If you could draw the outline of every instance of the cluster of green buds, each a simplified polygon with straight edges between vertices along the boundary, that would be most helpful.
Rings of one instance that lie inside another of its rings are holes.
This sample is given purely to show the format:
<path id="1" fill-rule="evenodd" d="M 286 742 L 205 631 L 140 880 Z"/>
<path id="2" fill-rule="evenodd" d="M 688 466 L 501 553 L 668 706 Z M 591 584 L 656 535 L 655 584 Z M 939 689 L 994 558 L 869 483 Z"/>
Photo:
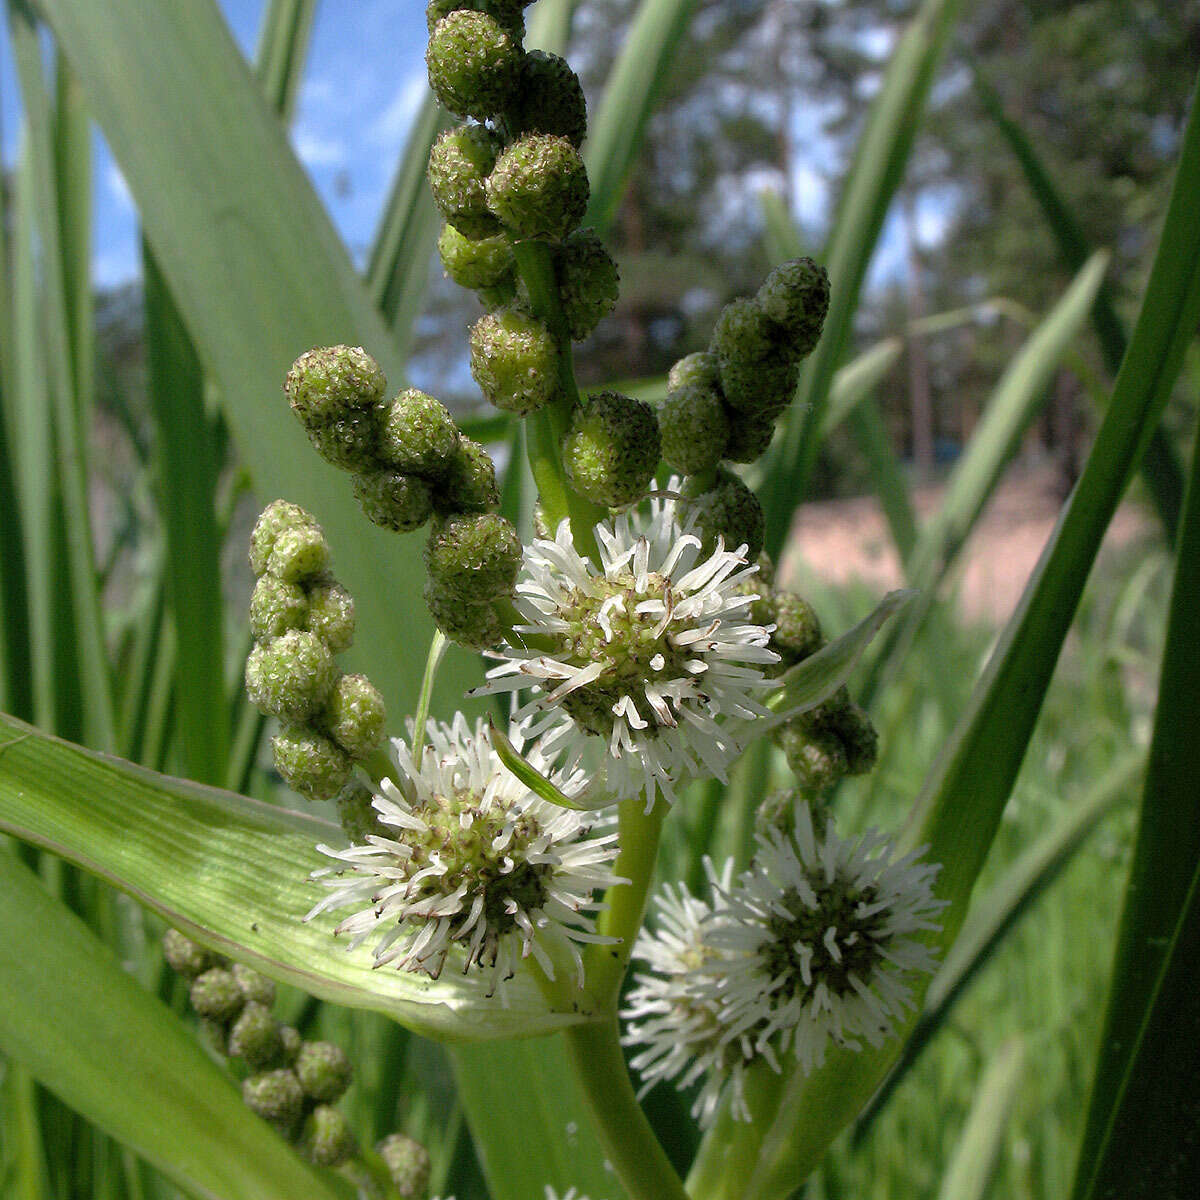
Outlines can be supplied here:
<path id="1" fill-rule="evenodd" d="M 669 394 L 658 409 L 664 461 L 685 476 L 684 493 L 692 498 L 701 536 L 711 541 L 720 534 L 728 545 L 746 544 L 752 558 L 762 549 L 763 513 L 755 496 L 724 463 L 751 463 L 760 457 L 771 443 L 776 421 L 788 406 L 796 387 L 800 363 L 816 346 L 829 305 L 829 281 L 824 269 L 806 257 L 776 266 L 754 297 L 734 300 L 721 311 L 708 348 L 677 361 L 668 375 Z"/>
<path id="2" fill-rule="evenodd" d="M 250 563 L 258 579 L 251 600 L 250 623 L 256 642 L 246 663 L 245 680 L 249 697 L 260 710 L 284 723 L 272 742 L 276 768 L 294 790 L 312 799 L 330 799 L 348 783 L 354 762 L 368 757 L 381 742 L 386 714 L 382 696 L 364 675 L 341 673 L 333 657 L 351 646 L 355 629 L 354 601 L 330 571 L 330 550 L 321 528 L 307 512 L 295 505 L 277 499 L 262 513 L 251 535 Z"/>
<path id="3" fill-rule="evenodd" d="M 865 774 L 875 766 L 878 750 L 878 734 L 867 712 L 852 701 L 846 688 L 842 687 L 829 699 L 816 707 L 790 719 L 777 733 L 776 737 L 803 793 L 815 798 L 835 785 L 844 777 Z"/>

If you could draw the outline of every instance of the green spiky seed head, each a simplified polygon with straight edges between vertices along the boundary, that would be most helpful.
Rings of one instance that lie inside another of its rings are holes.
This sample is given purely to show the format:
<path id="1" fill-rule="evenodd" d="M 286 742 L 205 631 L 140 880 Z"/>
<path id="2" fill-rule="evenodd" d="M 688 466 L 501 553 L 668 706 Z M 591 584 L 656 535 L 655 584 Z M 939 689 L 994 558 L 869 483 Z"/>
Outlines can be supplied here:
<path id="1" fill-rule="evenodd" d="M 426 11 L 428 33 L 432 35 L 438 23 L 453 11 L 466 10 L 486 13 L 494 18 L 517 44 L 524 38 L 524 26 L 523 5 L 520 0 L 429 0 Z"/>
<path id="2" fill-rule="evenodd" d="M 230 968 L 246 1001 L 269 1007 L 274 1004 L 276 993 L 275 982 L 268 977 L 242 963 L 234 963 Z"/>
<path id="3" fill-rule="evenodd" d="M 243 1099 L 249 1109 L 265 1120 L 286 1137 L 290 1137 L 301 1119 L 304 1106 L 304 1094 L 294 1072 L 286 1067 L 253 1074 L 245 1079 L 242 1086 Z"/>
<path id="4" fill-rule="evenodd" d="M 430 153 L 428 177 L 434 202 L 444 219 L 469 238 L 491 237 L 501 231 L 501 223 L 488 208 L 485 183 L 494 167 L 503 144 L 498 136 L 483 126 L 469 125 L 445 132 L 437 139 Z"/>
<path id="5" fill-rule="evenodd" d="M 534 49 L 524 56 L 518 73 L 514 97 L 509 111 L 514 127 L 522 133 L 562 136 L 577 149 L 581 146 L 587 131 L 586 102 L 578 76 L 562 57 Z"/>
<path id="6" fill-rule="evenodd" d="M 337 794 L 336 801 L 339 823 L 352 845 L 364 845 L 368 836 L 386 835 L 385 828 L 380 821 L 378 812 L 373 807 L 373 792 L 358 779 L 353 779 Z"/>
<path id="7" fill-rule="evenodd" d="M 762 508 L 756 496 L 739 477 L 719 467 L 715 486 L 704 491 L 696 481 L 690 479 L 683 490 L 693 501 L 689 508 L 695 519 L 695 530 L 708 552 L 714 549 L 719 535 L 727 548 L 733 550 L 744 545 L 747 560 L 753 560 L 762 549 L 765 522 Z"/>
<path id="8" fill-rule="evenodd" d="M 451 461 L 446 475 L 435 488 L 433 501 L 435 511 L 440 517 L 459 513 L 482 513 L 495 509 L 499 502 L 499 493 L 493 461 L 483 445 L 463 436 Z"/>
<path id="9" fill-rule="evenodd" d="M 663 461 L 684 474 L 692 474 L 713 469 L 725 455 L 730 433 L 730 421 L 719 394 L 710 387 L 700 384 L 686 384 L 670 392 L 657 411 Z"/>
<path id="10" fill-rule="evenodd" d="M 249 1066 L 258 1068 L 267 1066 L 279 1060 L 282 1052 L 282 1043 L 279 1032 L 279 1025 L 268 1006 L 250 1001 L 230 1027 L 227 1046 L 229 1056 L 243 1058 Z"/>
<path id="11" fill-rule="evenodd" d="M 286 583 L 271 575 L 264 575 L 257 581 L 251 597 L 249 613 L 249 623 L 252 633 L 259 639 L 278 637 L 289 630 L 304 628 L 309 614 L 309 601 L 305 590 L 298 584 Z"/>
<path id="12" fill-rule="evenodd" d="M 814 654 L 824 643 L 820 623 L 815 611 L 807 601 L 797 594 L 785 590 L 774 593 L 771 619 L 777 627 L 770 640 L 770 647 L 781 655 L 783 670 Z"/>
<path id="13" fill-rule="evenodd" d="M 365 515 L 376 525 L 398 532 L 411 532 L 423 526 L 432 513 L 432 488 L 429 482 L 419 476 L 392 471 L 377 471 L 369 474 L 355 475 L 354 492 Z"/>
<path id="14" fill-rule="evenodd" d="M 727 460 L 737 463 L 753 463 L 765 453 L 771 442 L 775 429 L 775 420 L 773 416 L 762 416 L 757 414 L 741 413 L 730 410 L 730 434 L 724 455 Z"/>
<path id="15" fill-rule="evenodd" d="M 720 385 L 719 367 L 716 355 L 706 350 L 690 354 L 676 361 L 668 373 L 668 387 L 671 392 L 690 385 L 697 385 L 711 388 L 719 391 Z"/>
<path id="16" fill-rule="evenodd" d="M 304 1156 L 317 1166 L 330 1167 L 338 1166 L 356 1154 L 356 1143 L 346 1118 L 340 1111 L 328 1105 L 319 1104 L 305 1118 L 299 1142 L 300 1149 Z"/>
<path id="17" fill-rule="evenodd" d="M 230 1022 L 243 1007 L 245 999 L 235 977 L 229 969 L 214 967 L 198 975 L 192 982 L 189 994 L 192 1007 L 199 1016 L 222 1022 Z"/>
<path id="18" fill-rule="evenodd" d="M 521 563 L 522 547 L 514 527 L 508 520 L 496 513 L 458 515 L 440 520 L 434 526 L 426 546 L 425 564 L 433 585 L 444 594 L 466 602 L 478 604 L 510 595 Z"/>
<path id="19" fill-rule="evenodd" d="M 588 176 L 582 158 L 566 138 L 535 134 L 522 137 L 501 154 L 485 185 L 488 207 L 515 236 L 528 239 L 561 240 L 577 227 L 585 212 L 589 196 Z"/>
<path id="20" fill-rule="evenodd" d="M 335 685 L 320 717 L 320 723 L 338 745 L 357 761 L 366 757 L 378 746 L 383 734 L 386 712 L 382 696 L 364 675 L 348 674 L 342 676 Z"/>
<path id="21" fill-rule="evenodd" d="M 739 412 L 750 414 L 778 414 L 795 380 L 795 360 L 779 327 L 768 319 L 755 299 L 740 299 L 732 302 L 722 310 L 713 333 L 711 347 L 717 358 L 722 392 L 729 406 Z"/>
<path id="22" fill-rule="evenodd" d="M 271 740 L 275 768 L 294 791 L 311 799 L 318 800 L 330 799 L 337 794 L 350 778 L 353 763 L 345 751 L 329 738 L 306 726 L 289 724 Z"/>
<path id="23" fill-rule="evenodd" d="M 436 625 L 449 640 L 468 649 L 481 651 L 497 645 L 503 639 L 503 629 L 492 602 L 467 603 L 439 588 L 430 578 L 425 584 L 424 593 L 425 602 Z"/>
<path id="24" fill-rule="evenodd" d="M 307 595 L 308 609 L 305 627 L 325 644 L 332 654 L 342 653 L 353 644 L 356 622 L 354 601 L 349 592 L 334 580 L 320 582 L 311 587 Z"/>
<path id="25" fill-rule="evenodd" d="M 555 263 L 561 306 L 572 341 L 582 341 L 591 334 L 601 319 L 611 312 L 619 296 L 619 274 L 615 262 L 592 229 L 574 231 L 555 252 Z"/>
<path id="26" fill-rule="evenodd" d="M 284 390 L 293 411 L 307 429 L 323 426 L 354 411 L 371 408 L 382 400 L 387 381 L 377 362 L 360 347 L 338 346 L 311 349 L 296 360 L 286 376 Z"/>
<path id="27" fill-rule="evenodd" d="M 249 698 L 261 711 L 287 721 L 300 722 L 308 720 L 322 708 L 333 687 L 338 673 L 330 649 L 315 635 L 306 631 L 291 630 L 276 638 L 256 644 L 246 661 L 245 682 Z"/>
<path id="28" fill-rule="evenodd" d="M 381 1141 L 376 1148 L 386 1167 L 392 1182 L 402 1200 L 427 1200 L 431 1176 L 431 1160 L 428 1150 L 417 1141 L 401 1133 L 393 1133 Z"/>
<path id="29" fill-rule="evenodd" d="M 558 351 L 549 329 L 534 317 L 511 308 L 483 316 L 473 327 L 470 334 L 470 365 L 472 374 L 486 398 L 498 408 L 522 416 L 541 408 L 558 393 Z"/>
<path id="30" fill-rule="evenodd" d="M 163 952 L 165 960 L 174 971 L 188 979 L 193 979 L 216 965 L 216 956 L 178 931 L 168 928 L 163 936 Z"/>
<path id="31" fill-rule="evenodd" d="M 280 1024 L 279 1029 L 281 1044 L 281 1060 L 290 1067 L 295 1062 L 303 1042 L 302 1036 L 294 1027 Z"/>
<path id="32" fill-rule="evenodd" d="M 314 519 L 302 508 L 283 500 L 275 500 L 261 513 L 251 533 L 249 554 L 250 564 L 255 575 L 260 576 L 267 572 L 270 559 L 277 540 L 284 532 L 300 528 L 317 527 Z"/>
<path id="33" fill-rule="evenodd" d="M 805 791 L 819 793 L 836 784 L 847 772 L 848 765 L 845 750 L 841 741 L 832 731 L 815 727 L 801 720 L 787 723 L 778 736 L 778 740 L 798 784 Z"/>
<path id="34" fill-rule="evenodd" d="M 562 444 L 562 455 L 565 472 L 573 488 L 580 494 L 597 503 L 615 507 L 631 504 L 644 497 L 660 458 L 660 434 L 653 408 L 647 403 L 612 392 L 603 392 L 589 396 L 576 410 Z"/>
<path id="35" fill-rule="evenodd" d="M 382 414 L 379 441 L 379 457 L 398 472 L 433 479 L 443 475 L 458 445 L 459 432 L 447 409 L 435 398 L 411 387 L 393 399 Z"/>
<path id="36" fill-rule="evenodd" d="M 802 257 L 781 264 L 770 272 L 757 294 L 758 303 L 768 318 L 785 330 L 794 357 L 798 359 L 810 354 L 819 339 L 828 310 L 830 298 L 830 286 L 827 271 L 810 258 Z"/>
<path id="37" fill-rule="evenodd" d="M 511 100 L 522 57 L 520 48 L 495 18 L 485 13 L 459 10 L 449 14 L 437 23 L 430 38 L 426 58 L 431 88 L 445 108 L 456 115 L 484 120 L 502 112 Z"/>
<path id="38" fill-rule="evenodd" d="M 514 283 L 514 258 L 510 241 L 502 234 L 476 239 L 468 238 L 448 222 L 444 227 L 438 241 L 438 251 L 447 276 L 460 286 L 473 290 L 501 288 Z"/>
<path id="39" fill-rule="evenodd" d="M 330 549 L 322 531 L 316 524 L 286 528 L 276 537 L 267 565 L 268 573 L 285 582 L 302 584 L 323 574 L 328 570 L 331 559 Z"/>
<path id="40" fill-rule="evenodd" d="M 310 442 L 321 458 L 341 470 L 354 471 L 365 469 L 374 462 L 376 453 L 377 426 L 375 413 L 371 410 L 356 410 L 321 425 L 311 426 L 307 431 Z"/>
<path id="41" fill-rule="evenodd" d="M 322 1102 L 332 1102 L 341 1097 L 349 1085 L 352 1075 L 351 1063 L 343 1050 L 333 1043 L 318 1041 L 305 1041 L 301 1047 L 294 1068 L 305 1094 L 312 1099 Z"/>

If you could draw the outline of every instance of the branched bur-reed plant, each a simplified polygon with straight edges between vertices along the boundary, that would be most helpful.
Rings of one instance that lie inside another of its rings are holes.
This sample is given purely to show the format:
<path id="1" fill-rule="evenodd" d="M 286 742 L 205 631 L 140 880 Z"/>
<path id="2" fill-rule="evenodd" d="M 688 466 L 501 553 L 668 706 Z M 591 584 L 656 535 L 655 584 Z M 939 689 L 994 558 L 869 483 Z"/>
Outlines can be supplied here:
<path id="1" fill-rule="evenodd" d="M 644 1092 L 662 1079 L 696 1091 L 691 1114 L 707 1129 L 720 1116 L 752 1123 L 758 1097 L 824 1065 L 828 1047 L 881 1046 L 914 1003 L 913 982 L 937 966 L 923 937 L 939 927 L 938 864 L 895 851 L 885 835 L 843 838 L 828 798 L 837 781 L 874 765 L 877 734 L 843 686 L 851 664 L 884 614 L 829 646 L 809 603 L 772 585 L 761 504 L 734 468 L 760 458 L 796 389 L 801 361 L 816 347 L 831 295 L 826 271 L 807 257 L 785 263 L 720 314 L 708 349 L 676 362 L 658 407 L 614 392 L 579 393 L 571 344 L 587 337 L 618 299 L 618 271 L 597 234 L 581 227 L 590 185 L 579 150 L 588 124 L 579 79 L 559 56 L 523 49 L 523 5 L 510 0 L 429 5 L 428 78 L 440 102 L 464 121 L 435 141 L 427 176 L 445 225 L 437 245 L 448 276 L 476 293 L 487 310 L 469 333 L 471 372 L 488 401 L 523 420 L 538 499 L 535 536 L 525 544 L 499 509 L 495 470 L 486 449 L 463 434 L 439 399 L 411 388 L 390 397 L 381 368 L 364 348 L 338 345 L 303 352 L 286 377 L 285 396 L 319 456 L 347 473 L 366 520 L 403 535 L 427 529 L 424 599 L 437 626 L 422 695 L 400 698 L 404 735 L 385 742 L 385 700 L 365 676 L 341 673 L 335 659 L 354 639 L 354 603 L 333 572 L 333 554 L 315 517 L 282 498 L 264 510 L 251 537 L 253 646 L 244 678 L 253 703 L 282 724 L 272 744 L 276 769 L 305 798 L 337 801 L 344 840 L 317 847 L 329 864 L 313 874 L 310 918 L 340 914 L 325 954 L 366 951 L 377 968 L 435 979 L 454 971 L 485 1004 L 503 1008 L 518 976 L 533 980 L 551 1011 L 575 1015 L 566 1036 L 604 1148 L 624 1189 L 637 1200 L 684 1195 L 634 1096 L 621 1045 Z M 191 999 L 220 1051 L 245 1061 L 245 1102 L 320 1165 L 346 1165 L 364 1187 L 390 1181 L 405 1197 L 425 1194 L 429 1161 L 418 1146 L 397 1135 L 373 1150 L 359 1146 L 335 1103 L 349 1080 L 349 1062 L 335 1045 L 305 1042 L 272 1017 L 270 990 L 259 977 L 219 961 L 172 933 L 168 959 L 191 980 Z M 702 896 L 666 882 L 643 928 L 661 824 L 690 782 L 722 780 L 751 740 L 776 737 L 795 775 L 794 790 L 762 799 L 749 867 L 710 864 Z M 446 641 L 481 652 L 493 663 L 475 697 L 498 697 L 497 722 L 428 719 L 429 693 Z M 638 964 L 622 999 L 628 960 Z"/>

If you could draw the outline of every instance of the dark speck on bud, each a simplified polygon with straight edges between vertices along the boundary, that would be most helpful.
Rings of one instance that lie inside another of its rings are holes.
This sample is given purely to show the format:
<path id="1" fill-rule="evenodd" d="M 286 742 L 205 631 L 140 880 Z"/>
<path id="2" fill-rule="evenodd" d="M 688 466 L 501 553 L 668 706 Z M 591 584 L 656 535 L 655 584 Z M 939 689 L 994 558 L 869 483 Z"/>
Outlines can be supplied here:
<path id="1" fill-rule="evenodd" d="M 360 347 L 338 346 L 311 349 L 297 359 L 287 374 L 284 388 L 291 407 L 306 428 L 325 425 L 354 411 L 371 408 L 382 400 L 386 385 L 385 377 L 377 362 Z"/>
<path id="2" fill-rule="evenodd" d="M 295 504 L 282 500 L 275 500 L 262 512 L 253 529 L 250 542 L 250 563 L 255 576 L 261 576 L 268 571 L 269 562 L 277 540 L 286 531 L 301 528 L 316 528 L 316 522 L 307 512 Z"/>
<path id="3" fill-rule="evenodd" d="M 700 492 L 694 480 L 689 480 L 683 491 L 694 500 L 690 509 L 695 518 L 695 530 L 708 551 L 713 551 L 718 535 L 722 538 L 727 549 L 734 550 L 745 544 L 747 561 L 752 561 L 761 552 L 764 532 L 764 515 L 757 497 L 736 474 L 719 467 L 715 486 Z"/>
<path id="4" fill-rule="evenodd" d="M 470 333 L 470 360 L 471 372 L 485 397 L 498 408 L 521 416 L 543 407 L 558 391 L 558 354 L 553 337 L 545 325 L 533 317 L 512 308 L 485 315 L 476 322 Z"/>
<path id="5" fill-rule="evenodd" d="M 227 969 L 216 967 L 203 972 L 193 980 L 190 990 L 191 1005 L 199 1016 L 226 1023 L 233 1019 L 243 1007 L 245 999 L 234 975 Z"/>
<path id="6" fill-rule="evenodd" d="M 511 112 L 514 126 L 521 132 L 554 135 L 566 138 L 576 149 L 581 146 L 587 131 L 586 103 L 578 76 L 562 57 L 535 49 L 525 55 L 520 67 Z"/>
<path id="7" fill-rule="evenodd" d="M 353 599 L 345 588 L 332 580 L 315 584 L 307 593 L 308 609 L 305 627 L 324 642 L 331 653 L 336 654 L 348 649 L 353 643 L 355 628 L 355 607 Z"/>
<path id="8" fill-rule="evenodd" d="M 502 234 L 476 239 L 469 238 L 448 222 L 444 227 L 438 241 L 439 254 L 447 275 L 460 286 L 473 290 L 492 289 L 512 284 L 514 276 L 514 259 L 511 242 Z"/>
<path id="9" fill-rule="evenodd" d="M 619 274 L 615 263 L 593 230 L 584 228 L 571 234 L 555 253 L 556 274 L 563 313 L 572 341 L 581 341 L 588 337 L 602 318 L 611 312 L 619 296 Z"/>
<path id="10" fill-rule="evenodd" d="M 521 543 L 512 524 L 498 513 L 456 515 L 436 522 L 426 547 L 425 563 L 434 586 L 444 594 L 469 603 L 481 603 L 510 595 L 519 569 L 522 553 Z"/>
<path id="11" fill-rule="evenodd" d="M 271 575 L 263 575 L 256 584 L 250 602 L 249 622 L 251 630 L 257 638 L 276 638 L 289 630 L 304 628 L 309 614 L 309 600 L 304 590 L 299 584 L 287 583 Z"/>
<path id="12" fill-rule="evenodd" d="M 261 711 L 287 721 L 304 721 L 316 714 L 323 706 L 333 687 L 338 671 L 327 646 L 313 633 L 291 630 L 277 638 L 256 644 L 247 660 L 245 682 L 250 699 Z"/>
<path id="13" fill-rule="evenodd" d="M 382 414 L 379 447 L 380 458 L 399 472 L 418 475 L 432 479 L 444 474 L 457 447 L 460 434 L 448 411 L 437 399 L 411 387 L 395 397 Z"/>
<path id="14" fill-rule="evenodd" d="M 632 504 L 644 496 L 660 458 L 660 434 L 654 411 L 647 403 L 611 392 L 593 394 L 576 410 L 562 445 L 563 464 L 568 479 L 577 492 L 592 501 L 614 507 Z"/>
<path id="15" fill-rule="evenodd" d="M 483 126 L 469 125 L 442 133 L 431 149 L 428 171 L 428 177 L 435 205 L 448 222 L 468 238 L 484 238 L 500 233 L 500 221 L 488 210 L 485 182 L 495 165 L 502 143 L 498 136 Z"/>
<path id="16" fill-rule="evenodd" d="M 462 435 L 445 477 L 435 487 L 433 502 L 436 513 L 443 516 L 466 512 L 483 513 L 496 508 L 499 502 L 499 494 L 493 461 L 484 446 Z"/>
<path id="17" fill-rule="evenodd" d="M 327 1105 L 322 1104 L 315 1107 L 305 1119 L 300 1139 L 300 1151 L 315 1165 L 329 1167 L 338 1166 L 356 1153 L 356 1143 L 345 1116 L 339 1111 Z"/>
<path id="18" fill-rule="evenodd" d="M 365 515 L 376 525 L 399 532 L 411 532 L 425 524 L 432 512 L 432 490 L 429 482 L 419 476 L 390 471 L 379 471 L 354 477 L 354 492 Z"/>
<path id="19" fill-rule="evenodd" d="M 268 1006 L 255 1002 L 249 1002 L 230 1027 L 227 1047 L 229 1056 L 243 1058 L 250 1067 L 259 1068 L 273 1064 L 281 1057 L 282 1045 L 278 1024 Z"/>
<path id="20" fill-rule="evenodd" d="M 215 957 L 208 950 L 189 939 L 177 930 L 167 928 L 163 940 L 163 951 L 165 960 L 172 969 L 186 978 L 194 978 L 215 966 Z"/>
<path id="21" fill-rule="evenodd" d="M 341 1096 L 349 1085 L 353 1073 L 349 1059 L 341 1048 L 331 1043 L 318 1041 L 306 1041 L 301 1046 L 294 1068 L 303 1090 L 308 1097 L 321 1102 L 334 1102 Z"/>
<path id="22" fill-rule="evenodd" d="M 720 390 L 719 366 L 715 354 L 705 351 L 690 354 L 676 361 L 668 373 L 668 387 L 672 391 L 691 385 L 698 385 Z"/>
<path id="23" fill-rule="evenodd" d="M 430 84 L 438 99 L 450 112 L 483 120 L 502 112 L 512 96 L 522 55 L 521 49 L 495 19 L 485 13 L 459 10 L 451 13 L 437 23 L 431 36 L 426 56 Z"/>
<path id="24" fill-rule="evenodd" d="M 757 299 L 767 317 L 785 330 L 794 356 L 799 359 L 810 353 L 820 337 L 830 301 L 830 287 L 827 271 L 810 258 L 802 257 L 782 264 L 772 270 L 758 292 Z"/>
<path id="25" fill-rule="evenodd" d="M 413 1139 L 401 1133 L 393 1133 L 377 1145 L 377 1152 L 383 1160 L 393 1184 L 402 1200 L 425 1200 L 428 1195 L 431 1175 L 431 1158 L 425 1147 Z"/>
<path id="26" fill-rule="evenodd" d="M 314 524 L 286 528 L 276 537 L 267 565 L 267 572 L 282 580 L 291 583 L 302 583 L 321 575 L 328 569 L 331 558 L 330 548 L 320 528 Z"/>
<path id="27" fill-rule="evenodd" d="M 693 474 L 713 469 L 725 455 L 730 433 L 730 422 L 719 393 L 709 386 L 694 383 L 684 385 L 670 392 L 658 409 L 658 421 L 661 434 L 662 457 L 669 466 L 685 474 Z"/>
<path id="28" fill-rule="evenodd" d="M 304 1105 L 304 1094 L 294 1072 L 286 1067 L 250 1075 L 243 1083 L 243 1099 L 251 1110 L 268 1122 L 287 1138 L 293 1134 L 302 1114 Z"/>
<path id="29" fill-rule="evenodd" d="M 587 172 L 579 153 L 566 138 L 547 135 L 527 135 L 511 145 L 501 154 L 486 182 L 488 208 L 518 237 L 560 240 L 577 227 L 585 212 L 589 196 Z"/>
<path id="30" fill-rule="evenodd" d="M 252 1002 L 269 1007 L 274 1004 L 276 992 L 274 981 L 252 968 L 240 963 L 233 963 L 231 970 L 247 1002 Z"/>
<path id="31" fill-rule="evenodd" d="M 386 712 L 382 696 L 364 675 L 346 673 L 336 682 L 320 718 L 321 724 L 333 739 L 352 759 L 361 760 L 374 750 L 382 738 Z"/>
<path id="32" fill-rule="evenodd" d="M 352 761 L 345 751 L 330 739 L 314 730 L 302 725 L 289 725 L 272 739 L 274 763 L 280 774 L 295 791 L 312 799 L 329 799 L 336 795 L 349 779 L 352 769 Z"/>
<path id="33" fill-rule="evenodd" d="M 367 837 L 374 835 L 386 835 L 386 831 L 379 819 L 379 815 L 373 806 L 373 792 L 358 779 L 352 779 L 337 795 L 336 800 L 339 822 L 348 840 L 355 845 L 365 844 Z"/>
<path id="34" fill-rule="evenodd" d="M 424 595 L 427 607 L 436 625 L 449 640 L 468 649 L 481 651 L 496 645 L 502 640 L 503 632 L 501 624 L 492 602 L 467 603 L 438 587 L 432 578 L 426 581 Z"/>

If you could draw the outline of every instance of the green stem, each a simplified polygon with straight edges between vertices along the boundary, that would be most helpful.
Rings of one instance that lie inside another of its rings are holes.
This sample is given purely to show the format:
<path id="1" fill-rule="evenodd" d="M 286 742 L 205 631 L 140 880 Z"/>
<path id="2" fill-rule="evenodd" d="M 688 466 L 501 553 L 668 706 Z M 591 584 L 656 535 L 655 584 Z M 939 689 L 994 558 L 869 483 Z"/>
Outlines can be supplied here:
<path id="1" fill-rule="evenodd" d="M 572 343 L 563 314 L 550 246 L 534 241 L 517 241 L 513 246 L 517 266 L 528 292 L 534 315 L 550 329 L 558 350 L 559 397 L 529 418 L 527 443 L 530 466 L 548 526 L 552 531 L 565 517 L 570 520 L 574 544 L 580 554 L 591 556 L 598 564 L 599 554 L 593 530 L 595 524 L 607 516 L 607 511 L 580 496 L 569 487 L 561 459 L 561 440 L 569 427 L 572 415 L 579 402 L 579 393 L 573 370 Z"/>
<path id="2" fill-rule="evenodd" d="M 432 692 L 437 672 L 448 645 L 447 639 L 440 629 L 435 629 L 430 644 L 414 721 L 412 736 L 412 753 L 413 761 L 419 764 L 426 731 Z"/>
<path id="3" fill-rule="evenodd" d="M 604 1152 L 631 1200 L 687 1200 L 687 1194 L 648 1122 L 635 1096 L 621 1049 L 616 1017 L 603 1022 L 573 1026 L 564 1032 L 570 1062 L 582 1088 Z"/>

